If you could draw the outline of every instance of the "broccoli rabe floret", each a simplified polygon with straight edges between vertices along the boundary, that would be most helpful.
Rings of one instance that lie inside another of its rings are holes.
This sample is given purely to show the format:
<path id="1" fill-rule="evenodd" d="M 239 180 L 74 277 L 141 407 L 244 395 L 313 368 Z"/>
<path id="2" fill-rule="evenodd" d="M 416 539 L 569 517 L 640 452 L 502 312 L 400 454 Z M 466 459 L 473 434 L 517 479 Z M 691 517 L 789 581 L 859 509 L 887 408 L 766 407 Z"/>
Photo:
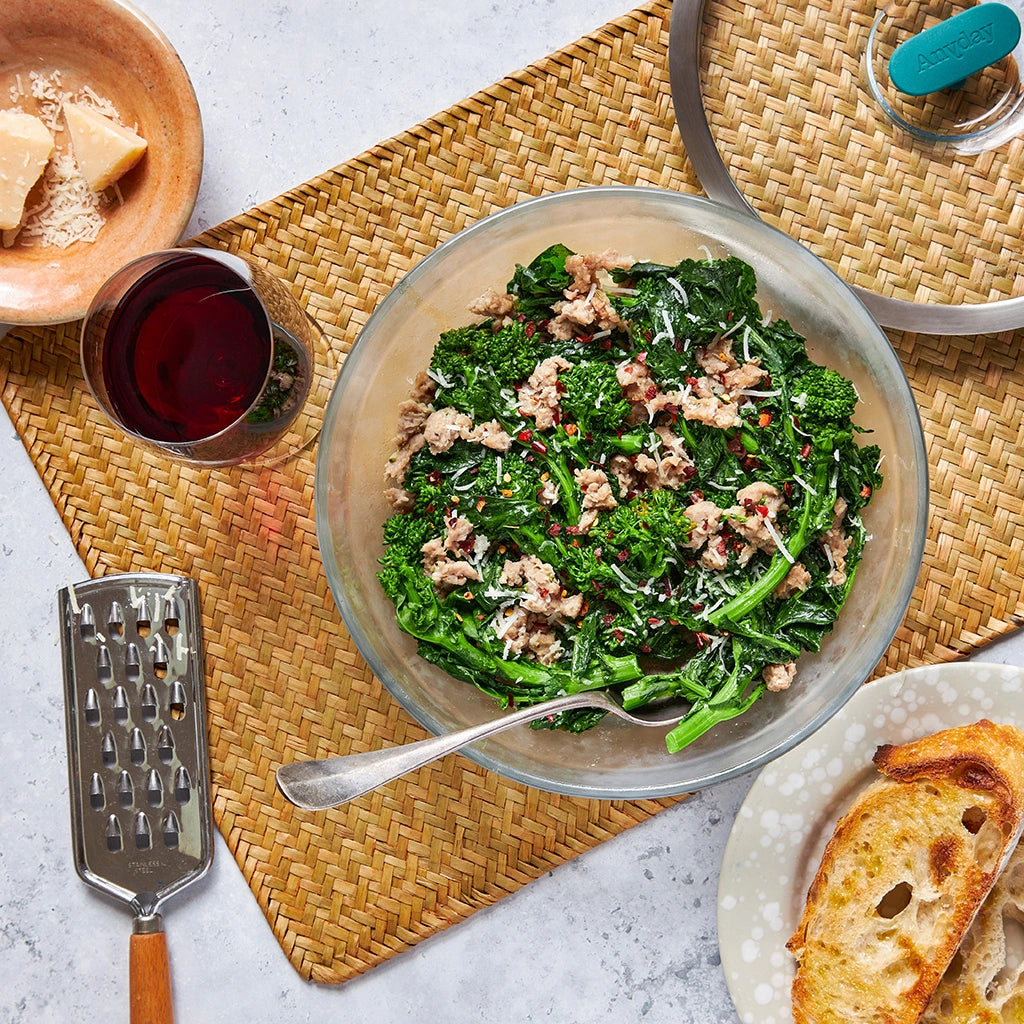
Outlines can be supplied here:
<path id="1" fill-rule="evenodd" d="M 561 406 L 564 420 L 575 423 L 584 436 L 616 432 L 630 412 L 630 404 L 625 398 L 614 366 L 607 362 L 589 361 L 578 363 L 560 373 L 558 382 L 564 390 L 561 397 Z"/>
<path id="2" fill-rule="evenodd" d="M 794 384 L 792 389 L 793 403 L 800 413 L 801 420 L 808 422 L 846 422 L 852 416 L 858 401 L 858 394 L 852 382 L 833 369 L 820 366 L 811 366 Z"/>

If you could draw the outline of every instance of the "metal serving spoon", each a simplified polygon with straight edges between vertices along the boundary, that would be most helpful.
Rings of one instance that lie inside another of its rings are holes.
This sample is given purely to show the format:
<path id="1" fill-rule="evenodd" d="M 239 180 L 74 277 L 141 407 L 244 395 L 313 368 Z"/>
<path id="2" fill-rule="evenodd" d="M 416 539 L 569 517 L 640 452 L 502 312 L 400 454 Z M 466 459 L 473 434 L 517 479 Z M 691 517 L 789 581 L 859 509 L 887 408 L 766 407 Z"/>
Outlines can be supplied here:
<path id="1" fill-rule="evenodd" d="M 349 801 L 449 753 L 515 726 L 574 708 L 592 708 L 606 711 L 632 724 L 649 727 L 665 727 L 678 724 L 691 706 L 675 702 L 645 716 L 627 712 L 611 694 L 599 690 L 563 696 L 454 733 L 432 737 L 408 744 L 338 757 L 287 764 L 276 770 L 276 782 L 283 795 L 292 803 L 304 809 L 323 810 Z"/>

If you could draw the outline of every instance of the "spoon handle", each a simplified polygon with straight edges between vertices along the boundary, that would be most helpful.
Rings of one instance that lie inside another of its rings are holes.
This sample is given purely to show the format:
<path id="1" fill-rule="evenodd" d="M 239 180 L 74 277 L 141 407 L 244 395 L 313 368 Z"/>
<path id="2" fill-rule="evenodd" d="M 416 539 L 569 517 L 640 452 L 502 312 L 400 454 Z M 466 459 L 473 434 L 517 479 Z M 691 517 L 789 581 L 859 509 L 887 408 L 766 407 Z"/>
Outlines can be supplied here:
<path id="1" fill-rule="evenodd" d="M 277 769 L 276 780 L 281 793 L 292 803 L 307 810 L 323 810 L 351 800 L 449 753 L 512 727 L 572 708 L 605 706 L 601 694 L 584 692 L 556 698 L 450 734 L 436 736 L 408 744 L 342 756 L 287 764 Z"/>

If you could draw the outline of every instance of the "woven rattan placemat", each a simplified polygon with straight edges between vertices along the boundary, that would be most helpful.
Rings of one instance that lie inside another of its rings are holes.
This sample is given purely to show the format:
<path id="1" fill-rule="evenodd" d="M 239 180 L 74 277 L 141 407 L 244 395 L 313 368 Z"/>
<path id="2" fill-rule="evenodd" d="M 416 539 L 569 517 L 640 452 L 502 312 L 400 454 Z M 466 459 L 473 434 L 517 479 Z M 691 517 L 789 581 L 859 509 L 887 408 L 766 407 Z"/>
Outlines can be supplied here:
<path id="1" fill-rule="evenodd" d="M 361 749 L 365 736 L 396 743 L 423 735 L 370 675 L 340 623 L 320 564 L 313 520 L 313 454 L 276 468 L 203 471 L 160 462 L 124 440 L 101 418 L 79 375 L 76 326 L 15 330 L 0 343 L 0 394 L 91 574 L 148 569 L 181 572 L 198 579 L 203 601 L 216 821 L 288 957 L 302 975 L 323 982 L 341 982 L 497 900 L 556 865 L 657 812 L 663 803 L 610 803 L 557 797 L 508 783 L 461 758 L 450 758 L 340 809 L 317 815 L 295 812 L 274 790 L 273 770 L 321 743 L 326 750 Z M 657 0 L 426 122 L 203 236 L 207 243 L 253 254 L 291 282 L 341 357 L 375 305 L 408 268 L 460 227 L 528 195 L 586 184 L 627 183 L 699 191 L 674 125 L 666 64 L 670 4 Z M 925 567 L 910 612 L 881 669 L 952 659 L 1021 623 L 1019 553 L 1024 541 L 1019 423 L 1024 419 L 1024 361 L 1020 335 L 968 339 L 893 335 L 923 408 L 934 491 Z"/>
<path id="2" fill-rule="evenodd" d="M 1024 296 L 1024 263 L 1022 259 L 1024 138 L 1018 137 L 988 152 L 960 156 L 896 132 L 869 90 L 864 57 L 873 23 L 883 5 L 879 0 L 800 0 L 707 0 L 704 19 L 702 94 L 715 143 L 740 191 L 762 216 L 812 249 L 849 282 L 892 298 L 928 303 L 974 303 Z M 973 4 L 973 0 L 946 0 L 929 6 L 949 16 Z"/>

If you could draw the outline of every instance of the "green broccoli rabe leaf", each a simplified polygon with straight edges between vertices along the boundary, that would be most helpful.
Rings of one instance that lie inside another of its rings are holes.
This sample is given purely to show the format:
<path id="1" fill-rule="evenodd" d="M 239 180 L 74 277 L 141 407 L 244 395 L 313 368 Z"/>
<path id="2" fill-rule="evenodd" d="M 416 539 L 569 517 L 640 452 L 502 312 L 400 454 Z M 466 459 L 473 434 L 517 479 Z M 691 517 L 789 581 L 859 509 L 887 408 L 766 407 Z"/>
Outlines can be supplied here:
<path id="1" fill-rule="evenodd" d="M 526 266 L 517 264 L 512 280 L 506 286 L 507 292 L 516 297 L 516 311 L 530 321 L 542 321 L 552 317 L 552 304 L 565 298 L 563 292 L 572 284 L 572 278 L 565 268 L 566 258 L 574 253 L 562 244 L 555 244 L 542 252 Z"/>
<path id="2" fill-rule="evenodd" d="M 630 269 L 611 271 L 615 281 L 631 281 L 637 295 L 616 297 L 623 316 L 628 318 L 635 329 L 657 333 L 665 331 L 664 312 L 680 337 L 695 337 L 718 334 L 744 319 L 761 316 L 755 299 L 756 281 L 753 269 L 741 260 L 731 257 L 725 259 L 699 260 L 686 259 L 673 266 L 649 263 L 634 264 Z"/>

